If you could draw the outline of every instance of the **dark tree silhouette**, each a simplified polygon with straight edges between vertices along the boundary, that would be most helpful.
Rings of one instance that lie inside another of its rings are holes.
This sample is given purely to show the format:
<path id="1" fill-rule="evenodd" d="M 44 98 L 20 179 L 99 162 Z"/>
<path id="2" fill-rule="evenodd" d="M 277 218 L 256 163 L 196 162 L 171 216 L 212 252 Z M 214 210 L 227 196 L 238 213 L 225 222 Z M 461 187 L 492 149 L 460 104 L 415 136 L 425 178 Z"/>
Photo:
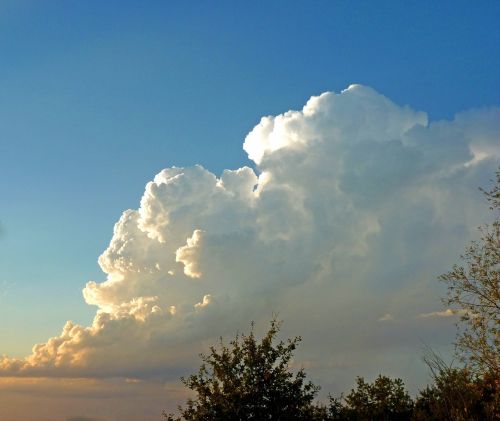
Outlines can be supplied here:
<path id="1" fill-rule="evenodd" d="M 220 338 L 219 349 L 211 347 L 209 355 L 201 355 L 203 363 L 197 373 L 180 380 L 195 393 L 194 399 L 189 399 L 185 408 L 179 407 L 180 416 L 163 414 L 166 420 L 203 420 L 207 421 L 224 420 L 281 420 L 285 421 L 317 419 L 320 410 L 312 403 L 319 388 L 306 380 L 306 375 L 303 368 L 294 373 L 289 369 L 293 353 L 301 339 L 300 337 L 275 343 L 281 324 L 274 319 L 270 324 L 270 329 L 260 342 L 256 340 L 253 330 L 247 335 L 237 335 L 227 347 Z"/>
<path id="2" fill-rule="evenodd" d="M 386 376 L 380 376 L 372 383 L 368 383 L 361 377 L 357 377 L 357 385 L 344 399 L 340 398 L 330 398 L 329 416 L 328 420 L 341 421 L 407 421 L 411 420 L 413 406 L 413 402 L 409 394 L 405 389 L 402 379 L 392 379 Z"/>
<path id="3" fill-rule="evenodd" d="M 436 354 L 432 352 L 423 358 L 430 370 L 434 383 L 421 391 L 415 402 L 413 421 L 492 421 L 500 419 L 500 395 L 498 389 L 499 380 L 497 376 L 487 373 L 481 376 L 475 375 L 465 367 L 457 368 L 447 364 Z"/>

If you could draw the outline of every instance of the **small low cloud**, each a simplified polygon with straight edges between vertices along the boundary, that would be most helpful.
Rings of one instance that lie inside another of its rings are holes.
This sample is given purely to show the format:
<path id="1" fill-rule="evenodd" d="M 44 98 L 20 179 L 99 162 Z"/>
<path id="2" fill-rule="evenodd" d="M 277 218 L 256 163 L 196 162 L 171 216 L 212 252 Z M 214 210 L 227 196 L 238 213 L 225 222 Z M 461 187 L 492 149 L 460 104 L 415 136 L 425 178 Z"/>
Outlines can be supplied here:
<path id="1" fill-rule="evenodd" d="M 443 318 L 452 317 L 464 313 L 458 310 L 448 309 L 447 309 L 443 311 L 437 311 L 425 313 L 421 313 L 417 316 L 420 318 Z"/>
<path id="2" fill-rule="evenodd" d="M 394 320 L 394 316 L 392 314 L 388 313 L 385 314 L 378 319 L 378 321 L 387 321 Z"/>

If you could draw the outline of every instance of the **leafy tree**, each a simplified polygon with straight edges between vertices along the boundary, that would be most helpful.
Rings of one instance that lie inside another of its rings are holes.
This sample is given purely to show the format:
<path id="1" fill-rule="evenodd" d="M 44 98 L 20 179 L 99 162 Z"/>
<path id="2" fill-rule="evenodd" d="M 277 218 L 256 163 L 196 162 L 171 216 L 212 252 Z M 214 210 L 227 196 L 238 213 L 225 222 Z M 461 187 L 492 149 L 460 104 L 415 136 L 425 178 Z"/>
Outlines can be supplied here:
<path id="1" fill-rule="evenodd" d="M 456 368 L 446 365 L 440 357 L 433 353 L 423 359 L 431 370 L 434 384 L 421 391 L 415 402 L 413 421 L 492 421 L 500 419 L 500 395 L 498 389 L 498 377 L 488 373 L 482 376 L 473 375 L 467 368 Z"/>
<path id="2" fill-rule="evenodd" d="M 259 343 L 256 339 L 252 328 L 249 335 L 238 335 L 226 347 L 221 337 L 219 349 L 211 346 L 209 355 L 201 355 L 203 363 L 196 374 L 181 379 L 184 384 L 196 394 L 195 398 L 188 400 L 185 408 L 179 407 L 180 417 L 164 414 L 166 420 L 203 420 L 207 421 L 224 420 L 308 420 L 321 418 L 322 409 L 314 405 L 313 401 L 320 387 L 306 381 L 306 374 L 302 368 L 294 374 L 289 368 L 293 353 L 301 339 L 300 337 L 276 343 L 276 337 L 280 329 L 280 323 L 273 319 L 270 324 L 270 329 Z"/>
<path id="3" fill-rule="evenodd" d="M 448 297 L 444 302 L 461 312 L 462 328 L 457 339 L 457 348 L 461 353 L 461 358 L 473 369 L 480 372 L 500 373 L 500 291 L 499 287 L 500 257 L 500 169 L 496 174 L 496 185 L 489 191 L 482 190 L 490 204 L 490 208 L 494 213 L 495 219 L 491 226 L 485 225 L 479 229 L 482 235 L 479 241 L 472 242 L 461 257 L 464 266 L 454 265 L 451 271 L 441 276 L 440 280 L 446 283 L 448 287 Z"/>
<path id="4" fill-rule="evenodd" d="M 392 379 L 386 376 L 380 376 L 372 383 L 368 383 L 361 377 L 357 377 L 357 387 L 350 392 L 344 399 L 345 403 L 343 405 L 340 399 L 331 398 L 330 415 L 330 419 L 335 420 L 376 421 L 405 421 L 411 419 L 413 405 L 413 401 L 404 387 L 404 382 L 400 379 Z"/>
<path id="5" fill-rule="evenodd" d="M 334 421 L 407 421 L 411 420 L 413 408 L 413 402 L 405 388 L 402 379 L 392 379 L 386 376 L 379 375 L 373 383 L 366 383 L 363 377 L 358 377 L 356 381 L 356 388 L 351 390 L 347 396 L 335 397 L 330 397 L 330 403 L 325 420 Z"/>

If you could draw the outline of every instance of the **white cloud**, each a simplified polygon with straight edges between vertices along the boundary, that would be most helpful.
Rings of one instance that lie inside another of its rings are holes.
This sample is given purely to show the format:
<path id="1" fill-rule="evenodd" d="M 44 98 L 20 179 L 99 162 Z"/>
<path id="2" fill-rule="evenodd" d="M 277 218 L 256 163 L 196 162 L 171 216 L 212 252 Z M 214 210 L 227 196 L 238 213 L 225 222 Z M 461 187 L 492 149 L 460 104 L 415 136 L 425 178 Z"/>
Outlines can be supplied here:
<path id="1" fill-rule="evenodd" d="M 194 230 L 192 237 L 187 239 L 186 245 L 181 247 L 177 249 L 176 254 L 176 262 L 181 262 L 184 266 L 184 272 L 186 276 L 193 278 L 199 278 L 203 275 L 199 270 L 197 264 L 198 260 L 197 255 L 197 251 L 200 249 L 201 245 L 200 245 L 203 233 L 203 231 L 199 230 Z"/>
<path id="2" fill-rule="evenodd" d="M 463 311 L 455 310 L 451 309 L 447 309 L 442 311 L 437 311 L 424 313 L 420 313 L 417 317 L 424 318 L 432 318 L 439 317 L 437 318 L 448 317 L 452 317 L 458 315 L 463 314 Z"/>
<path id="3" fill-rule="evenodd" d="M 339 94 L 328 92 L 309 100 L 302 111 L 291 111 L 275 117 L 264 117 L 245 139 L 244 148 L 257 165 L 256 172 L 249 167 L 224 171 L 220 178 L 200 166 L 163 169 L 146 187 L 139 209 L 125 211 L 115 226 L 112 240 L 98 261 L 107 277 L 104 282 L 88 282 L 83 292 L 86 302 L 99 307 L 93 325 L 87 328 L 68 322 L 61 335 L 34 347 L 32 355 L 23 360 L 7 358 L 0 359 L 0 372 L 4 375 L 87 376 L 143 378 L 154 375 L 175 378 L 195 360 L 202 347 L 220 335 L 231 335 L 247 327 L 250 320 L 265 321 L 275 312 L 285 319 L 285 334 L 304 334 L 303 357 L 314 362 L 319 382 L 337 374 L 327 373 L 327 367 L 341 367 L 349 382 L 369 364 L 376 364 L 375 370 L 405 368 L 409 358 L 419 358 L 417 337 L 441 340 L 454 332 L 452 325 L 436 327 L 412 317 L 440 300 L 436 278 L 453 264 L 478 225 L 488 218 L 487 206 L 481 202 L 477 187 L 486 185 L 500 159 L 500 108 L 491 108 L 460 113 L 453 121 L 428 122 L 425 113 L 399 106 L 370 88 L 354 85 Z M 396 323 L 376 323 L 393 318 L 390 314 L 409 315 Z"/>
<path id="4" fill-rule="evenodd" d="M 211 296 L 209 295 L 205 295 L 202 301 L 196 304 L 195 303 L 195 308 L 198 309 L 202 309 L 202 308 L 207 306 L 210 305 L 211 301 Z"/>

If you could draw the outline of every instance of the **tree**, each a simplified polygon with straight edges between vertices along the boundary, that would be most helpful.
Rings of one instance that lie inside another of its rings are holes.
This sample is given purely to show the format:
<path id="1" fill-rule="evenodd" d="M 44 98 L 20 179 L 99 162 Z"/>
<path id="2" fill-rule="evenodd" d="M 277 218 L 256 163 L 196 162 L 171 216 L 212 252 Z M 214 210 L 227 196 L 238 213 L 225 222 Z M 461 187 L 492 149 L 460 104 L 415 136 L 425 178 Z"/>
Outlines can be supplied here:
<path id="1" fill-rule="evenodd" d="M 490 208 L 494 213 L 494 223 L 480 227 L 481 237 L 479 241 L 473 241 L 466 250 L 465 254 L 461 256 L 464 266 L 454 265 L 451 271 L 440 276 L 440 280 L 448 285 L 448 295 L 444 302 L 453 307 L 462 314 L 461 319 L 461 327 L 456 344 L 462 359 L 469 367 L 477 372 L 488 372 L 498 375 L 500 371 L 500 292 L 499 288 L 500 254 L 500 168 L 496 173 L 496 185 L 489 191 L 481 190 L 486 196 L 490 204 Z"/>
<path id="2" fill-rule="evenodd" d="M 498 378 L 490 373 L 486 373 L 482 376 L 476 375 L 466 368 L 456 368 L 446 364 L 436 353 L 432 352 L 423 358 L 430 370 L 433 380 L 433 384 L 420 392 L 416 400 L 412 421 L 493 421 L 499 419 L 500 397 L 498 386 Z"/>
<path id="3" fill-rule="evenodd" d="M 276 337 L 280 329 L 280 323 L 274 319 L 270 324 L 270 329 L 260 342 L 256 340 L 253 330 L 253 324 L 249 335 L 238 335 L 226 347 L 221 337 L 219 349 L 211 346 L 209 355 L 201 355 L 203 363 L 196 374 L 181 379 L 184 384 L 196 394 L 195 398 L 188 400 L 185 408 L 179 407 L 180 417 L 164 414 L 166 420 L 203 420 L 207 421 L 224 420 L 307 420 L 316 419 L 321 410 L 312 403 L 320 387 L 306 381 L 306 376 L 303 368 L 294 373 L 289 369 L 294 350 L 302 339 L 298 337 L 275 343 Z"/>
<path id="4" fill-rule="evenodd" d="M 412 418 L 413 402 L 410 396 L 404 387 L 404 382 L 400 379 L 392 379 L 386 376 L 379 375 L 373 383 L 367 383 L 362 377 L 358 377 L 356 389 L 352 389 L 342 403 L 342 398 L 330 398 L 329 419 L 338 421 L 408 421 Z"/>

